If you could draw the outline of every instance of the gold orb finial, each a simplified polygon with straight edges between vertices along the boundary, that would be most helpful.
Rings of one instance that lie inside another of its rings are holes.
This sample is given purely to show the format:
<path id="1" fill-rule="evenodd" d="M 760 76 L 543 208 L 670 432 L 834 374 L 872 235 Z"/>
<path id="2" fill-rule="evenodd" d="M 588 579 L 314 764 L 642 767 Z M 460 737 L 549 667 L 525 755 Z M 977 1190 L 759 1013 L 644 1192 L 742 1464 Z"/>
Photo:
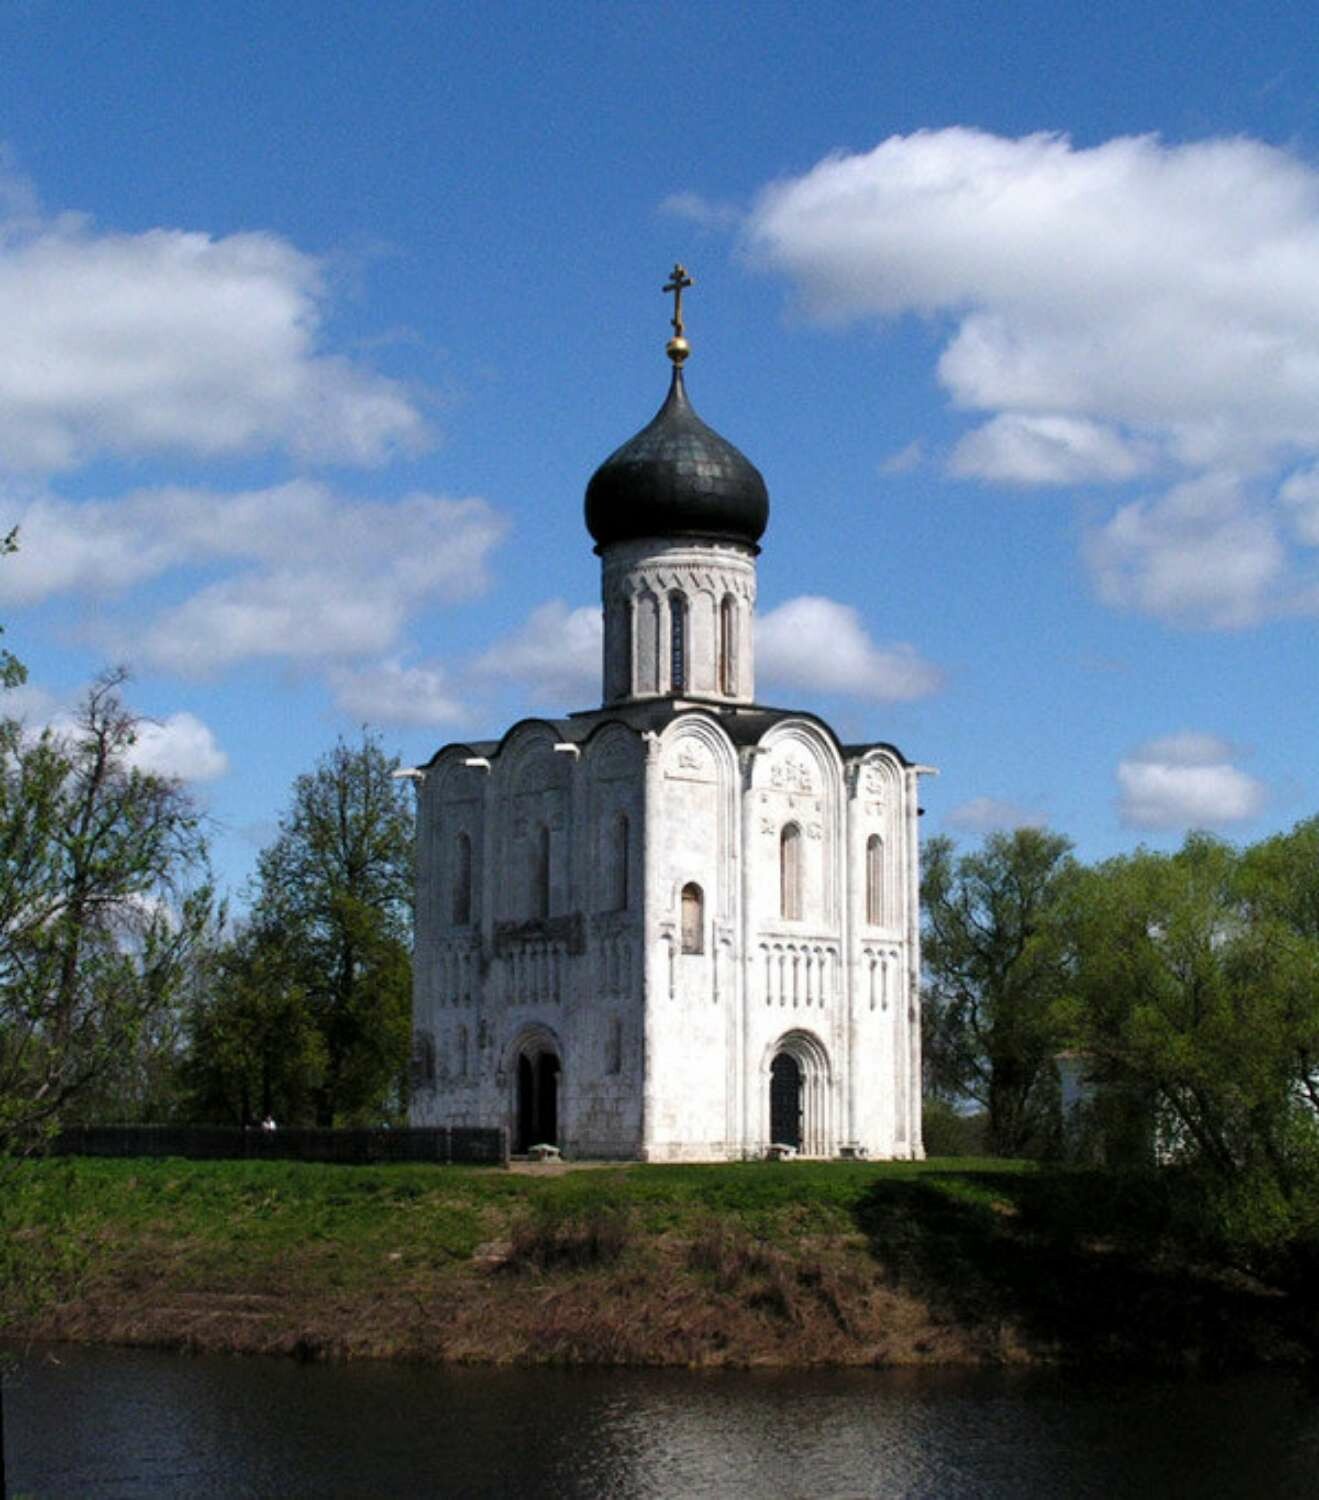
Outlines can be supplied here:
<path id="1" fill-rule="evenodd" d="M 685 338 L 681 302 L 683 289 L 694 285 L 684 266 L 676 262 L 670 280 L 661 290 L 666 294 L 672 293 L 674 297 L 674 314 L 670 322 L 675 333 L 666 345 L 666 353 L 675 366 L 680 367 L 690 354 L 690 346 Z"/>

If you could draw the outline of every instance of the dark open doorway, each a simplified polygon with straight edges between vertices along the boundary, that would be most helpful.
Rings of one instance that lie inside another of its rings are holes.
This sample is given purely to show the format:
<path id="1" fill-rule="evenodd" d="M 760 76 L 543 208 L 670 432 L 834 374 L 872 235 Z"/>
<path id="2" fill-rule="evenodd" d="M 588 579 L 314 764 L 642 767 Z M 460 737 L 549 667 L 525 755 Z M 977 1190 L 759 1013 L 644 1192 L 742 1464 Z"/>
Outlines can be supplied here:
<path id="1" fill-rule="evenodd" d="M 521 1054 L 518 1064 L 518 1100 L 515 1151 L 525 1154 L 533 1145 L 559 1145 L 557 1109 L 560 1061 L 552 1052 L 541 1051 L 533 1055 Z"/>
<path id="2" fill-rule="evenodd" d="M 791 1146 L 800 1150 L 802 1142 L 802 1076 L 799 1064 L 790 1054 L 781 1052 L 773 1060 L 770 1072 L 770 1139 L 773 1144 Z"/>

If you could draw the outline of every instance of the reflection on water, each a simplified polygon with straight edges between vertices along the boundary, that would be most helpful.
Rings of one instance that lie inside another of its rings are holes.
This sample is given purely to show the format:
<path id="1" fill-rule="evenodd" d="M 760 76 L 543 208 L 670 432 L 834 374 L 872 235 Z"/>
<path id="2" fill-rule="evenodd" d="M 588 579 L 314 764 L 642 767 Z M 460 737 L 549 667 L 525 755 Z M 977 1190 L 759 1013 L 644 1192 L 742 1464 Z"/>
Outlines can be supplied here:
<path id="1" fill-rule="evenodd" d="M 335 1366 L 62 1347 L 28 1353 L 5 1385 L 10 1487 L 18 1494 L 110 1496 L 460 1496 L 611 1497 L 791 1496 L 988 1497 L 1250 1496 L 1312 1493 L 1319 1468 L 1319 1401 L 1313 1388 L 1293 1376 L 1251 1376 L 1217 1382 L 1095 1381 L 1057 1374 L 834 1371 L 755 1373 L 447 1369 L 366 1363 Z"/>

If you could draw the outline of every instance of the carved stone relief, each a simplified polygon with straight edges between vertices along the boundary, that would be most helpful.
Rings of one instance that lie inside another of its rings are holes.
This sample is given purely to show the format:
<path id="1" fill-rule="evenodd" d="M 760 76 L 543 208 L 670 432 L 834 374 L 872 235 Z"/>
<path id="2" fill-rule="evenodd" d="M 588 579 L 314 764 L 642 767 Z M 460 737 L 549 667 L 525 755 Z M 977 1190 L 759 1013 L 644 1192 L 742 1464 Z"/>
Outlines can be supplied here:
<path id="1" fill-rule="evenodd" d="M 698 740 L 690 736 L 684 736 L 677 741 L 670 755 L 665 774 L 668 779 L 709 782 L 715 779 L 710 750 Z"/>
<path id="2" fill-rule="evenodd" d="M 773 761 L 770 771 L 770 781 L 774 789 L 810 793 L 815 790 L 815 781 L 812 767 L 806 760 L 789 750 L 782 756 Z"/>

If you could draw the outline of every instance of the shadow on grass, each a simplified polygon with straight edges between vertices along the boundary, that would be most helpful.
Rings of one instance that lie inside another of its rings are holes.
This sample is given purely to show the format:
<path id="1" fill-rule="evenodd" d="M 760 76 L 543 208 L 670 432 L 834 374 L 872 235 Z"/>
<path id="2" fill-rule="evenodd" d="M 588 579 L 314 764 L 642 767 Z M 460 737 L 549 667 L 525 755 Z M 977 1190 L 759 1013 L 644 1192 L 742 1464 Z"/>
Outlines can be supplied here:
<path id="1" fill-rule="evenodd" d="M 1157 1174 L 1123 1175 L 1043 1168 L 1035 1173 L 932 1171 L 914 1180 L 876 1180 L 856 1206 L 856 1220 L 893 1285 L 922 1297 L 935 1317 L 961 1327 L 988 1357 L 1013 1343 L 1033 1353 L 1078 1362 L 1233 1367 L 1300 1355 L 1288 1331 L 1285 1301 L 1224 1272 L 1193 1263 L 1176 1248 L 1169 1191 Z"/>

